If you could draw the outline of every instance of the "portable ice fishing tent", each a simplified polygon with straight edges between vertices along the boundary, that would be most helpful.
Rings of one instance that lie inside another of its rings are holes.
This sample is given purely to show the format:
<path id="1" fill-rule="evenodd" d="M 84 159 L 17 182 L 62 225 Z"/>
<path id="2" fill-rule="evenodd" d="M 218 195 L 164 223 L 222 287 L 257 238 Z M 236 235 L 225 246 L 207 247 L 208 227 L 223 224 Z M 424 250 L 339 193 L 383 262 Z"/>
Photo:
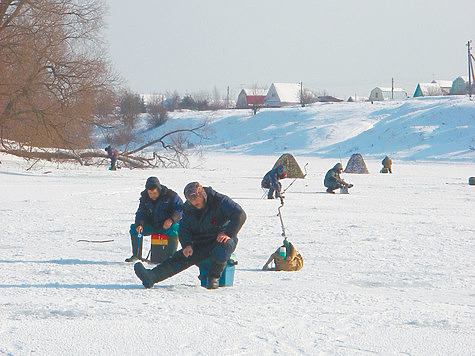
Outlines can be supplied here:
<path id="1" fill-rule="evenodd" d="M 367 174 L 369 174 L 369 170 L 367 168 L 364 160 L 361 154 L 357 153 L 358 154 L 353 154 L 350 158 L 344 171 L 346 173 Z"/>
<path id="2" fill-rule="evenodd" d="M 274 169 L 280 165 L 284 166 L 285 171 L 287 174 L 287 178 L 305 178 L 305 175 L 295 159 L 291 154 L 283 154 L 276 162 L 273 167 L 273 169 Z"/>

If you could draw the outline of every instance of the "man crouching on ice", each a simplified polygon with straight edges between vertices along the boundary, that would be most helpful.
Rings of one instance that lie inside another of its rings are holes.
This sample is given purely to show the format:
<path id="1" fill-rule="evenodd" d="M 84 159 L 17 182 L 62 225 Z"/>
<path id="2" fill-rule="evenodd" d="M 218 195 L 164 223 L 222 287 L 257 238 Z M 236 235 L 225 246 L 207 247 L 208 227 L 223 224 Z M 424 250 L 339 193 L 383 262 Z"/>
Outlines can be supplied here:
<path id="1" fill-rule="evenodd" d="M 183 208 L 183 215 L 178 232 L 180 242 L 183 248 L 151 270 L 147 269 L 140 262 L 133 265 L 136 274 L 146 288 L 150 288 L 156 283 L 164 280 L 192 266 L 198 264 L 206 259 L 211 257 L 211 264 L 208 273 L 207 289 L 215 289 L 219 287 L 219 279 L 238 242 L 237 234 L 246 220 L 246 215 L 243 209 L 235 202 L 228 197 L 215 191 L 210 187 L 203 187 L 197 182 L 191 182 L 184 188 L 184 195 L 187 200 Z"/>

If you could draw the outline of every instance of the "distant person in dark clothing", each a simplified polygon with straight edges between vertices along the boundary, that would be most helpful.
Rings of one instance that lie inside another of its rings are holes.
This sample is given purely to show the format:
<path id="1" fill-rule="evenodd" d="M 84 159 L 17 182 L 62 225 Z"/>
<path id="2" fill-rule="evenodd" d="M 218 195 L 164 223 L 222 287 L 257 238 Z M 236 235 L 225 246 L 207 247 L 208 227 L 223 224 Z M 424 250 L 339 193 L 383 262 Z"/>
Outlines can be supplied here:
<path id="1" fill-rule="evenodd" d="M 212 260 L 208 273 L 207 284 L 207 289 L 215 289 L 219 287 L 219 279 L 238 242 L 237 234 L 246 220 L 246 215 L 243 209 L 235 202 L 228 197 L 215 191 L 210 187 L 204 187 L 197 182 L 191 182 L 185 188 L 184 193 L 187 200 L 184 205 L 182 218 L 179 229 L 179 239 L 183 248 L 166 260 L 151 270 L 145 268 L 141 262 L 135 264 L 134 269 L 136 274 L 146 288 L 150 288 L 156 283 L 164 280 L 180 272 L 209 258 Z"/>
<path id="2" fill-rule="evenodd" d="M 324 180 L 324 186 L 327 187 L 327 192 L 333 194 L 334 194 L 334 190 L 338 189 L 344 186 L 346 186 L 349 188 L 353 187 L 353 184 L 349 184 L 344 181 L 340 176 L 341 172 L 343 171 L 343 167 L 341 163 L 337 163 L 334 167 L 327 172 L 325 177 Z"/>
<path id="3" fill-rule="evenodd" d="M 275 198 L 281 197 L 281 192 L 282 184 L 278 181 L 281 179 L 286 178 L 287 175 L 283 166 L 279 164 L 279 166 L 273 169 L 266 173 L 261 182 L 261 188 L 269 189 L 268 194 L 268 199 L 274 199 L 274 191 L 275 193 Z"/>
<path id="4" fill-rule="evenodd" d="M 383 170 L 386 169 L 390 172 L 388 173 L 392 173 L 392 160 L 387 156 L 382 160 Z"/>
<path id="5" fill-rule="evenodd" d="M 149 177 L 146 182 L 145 189 L 141 194 L 139 206 L 135 216 L 135 223 L 130 226 L 130 232 L 132 247 L 132 256 L 124 260 L 127 262 L 132 262 L 142 258 L 142 249 L 143 239 L 138 239 L 138 234 L 142 234 L 142 236 L 147 236 L 153 234 L 162 234 L 167 236 L 168 243 L 167 248 L 167 255 L 170 256 L 176 251 L 178 244 L 178 234 L 179 222 L 182 216 L 183 202 L 177 193 L 163 185 L 161 185 L 157 177 Z"/>
<path id="6" fill-rule="evenodd" d="M 110 145 L 105 148 L 105 149 L 111 161 L 111 165 L 109 169 L 112 170 L 117 170 L 116 163 L 118 156 L 118 151 Z"/>

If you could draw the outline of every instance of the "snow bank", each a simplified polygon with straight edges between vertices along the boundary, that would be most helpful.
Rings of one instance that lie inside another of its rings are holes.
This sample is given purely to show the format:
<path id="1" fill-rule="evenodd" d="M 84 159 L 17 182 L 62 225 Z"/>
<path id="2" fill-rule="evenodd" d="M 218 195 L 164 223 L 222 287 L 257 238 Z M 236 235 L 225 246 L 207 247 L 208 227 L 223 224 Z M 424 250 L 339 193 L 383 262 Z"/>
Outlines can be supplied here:
<path id="1" fill-rule="evenodd" d="M 256 155 L 289 153 L 325 157 L 348 157 L 355 153 L 361 153 L 366 157 L 383 158 L 386 154 L 397 159 L 412 160 L 456 160 L 475 161 L 475 101 L 469 101 L 467 97 L 453 96 L 454 97 L 419 98 L 397 101 L 346 103 L 317 103 L 304 107 L 290 107 L 275 109 L 262 109 L 256 116 L 251 116 L 251 110 L 226 110 L 214 112 L 193 112 L 189 111 L 170 113 L 170 119 L 165 125 L 157 129 L 141 132 L 140 136 L 144 139 L 157 136 L 170 129 L 197 126 L 206 120 L 210 124 L 207 133 L 209 139 L 201 142 L 207 150 L 251 154 Z M 192 138 L 195 144 L 199 144 L 198 138 Z"/>

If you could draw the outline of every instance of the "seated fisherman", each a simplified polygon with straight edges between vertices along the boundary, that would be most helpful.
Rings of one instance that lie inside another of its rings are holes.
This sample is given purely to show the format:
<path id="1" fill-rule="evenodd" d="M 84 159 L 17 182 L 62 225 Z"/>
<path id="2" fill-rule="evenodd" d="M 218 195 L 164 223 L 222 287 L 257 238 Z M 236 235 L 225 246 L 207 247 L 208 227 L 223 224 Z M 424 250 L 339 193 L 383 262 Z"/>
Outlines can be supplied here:
<path id="1" fill-rule="evenodd" d="M 141 194 L 139 206 L 135 216 L 135 223 L 130 226 L 130 232 L 132 247 L 132 256 L 124 260 L 127 262 L 132 262 L 142 258 L 142 251 L 143 239 L 139 239 L 138 234 L 145 236 L 153 234 L 163 234 L 168 236 L 168 242 L 166 254 L 170 256 L 176 251 L 178 244 L 178 232 L 179 222 L 182 216 L 183 201 L 177 193 L 163 185 L 161 185 L 157 177 L 149 177 L 146 182 L 145 189 Z"/>
<path id="2" fill-rule="evenodd" d="M 382 161 L 383 169 L 386 168 L 389 173 L 392 173 L 392 161 L 387 155 Z"/>
<path id="3" fill-rule="evenodd" d="M 353 184 L 349 184 L 344 181 L 340 176 L 341 172 L 343 171 L 343 167 L 341 163 L 337 163 L 334 167 L 327 172 L 324 179 L 324 186 L 328 188 L 326 191 L 330 193 L 334 194 L 334 190 L 338 189 L 344 186 L 346 186 L 349 188 L 353 187 Z"/>

